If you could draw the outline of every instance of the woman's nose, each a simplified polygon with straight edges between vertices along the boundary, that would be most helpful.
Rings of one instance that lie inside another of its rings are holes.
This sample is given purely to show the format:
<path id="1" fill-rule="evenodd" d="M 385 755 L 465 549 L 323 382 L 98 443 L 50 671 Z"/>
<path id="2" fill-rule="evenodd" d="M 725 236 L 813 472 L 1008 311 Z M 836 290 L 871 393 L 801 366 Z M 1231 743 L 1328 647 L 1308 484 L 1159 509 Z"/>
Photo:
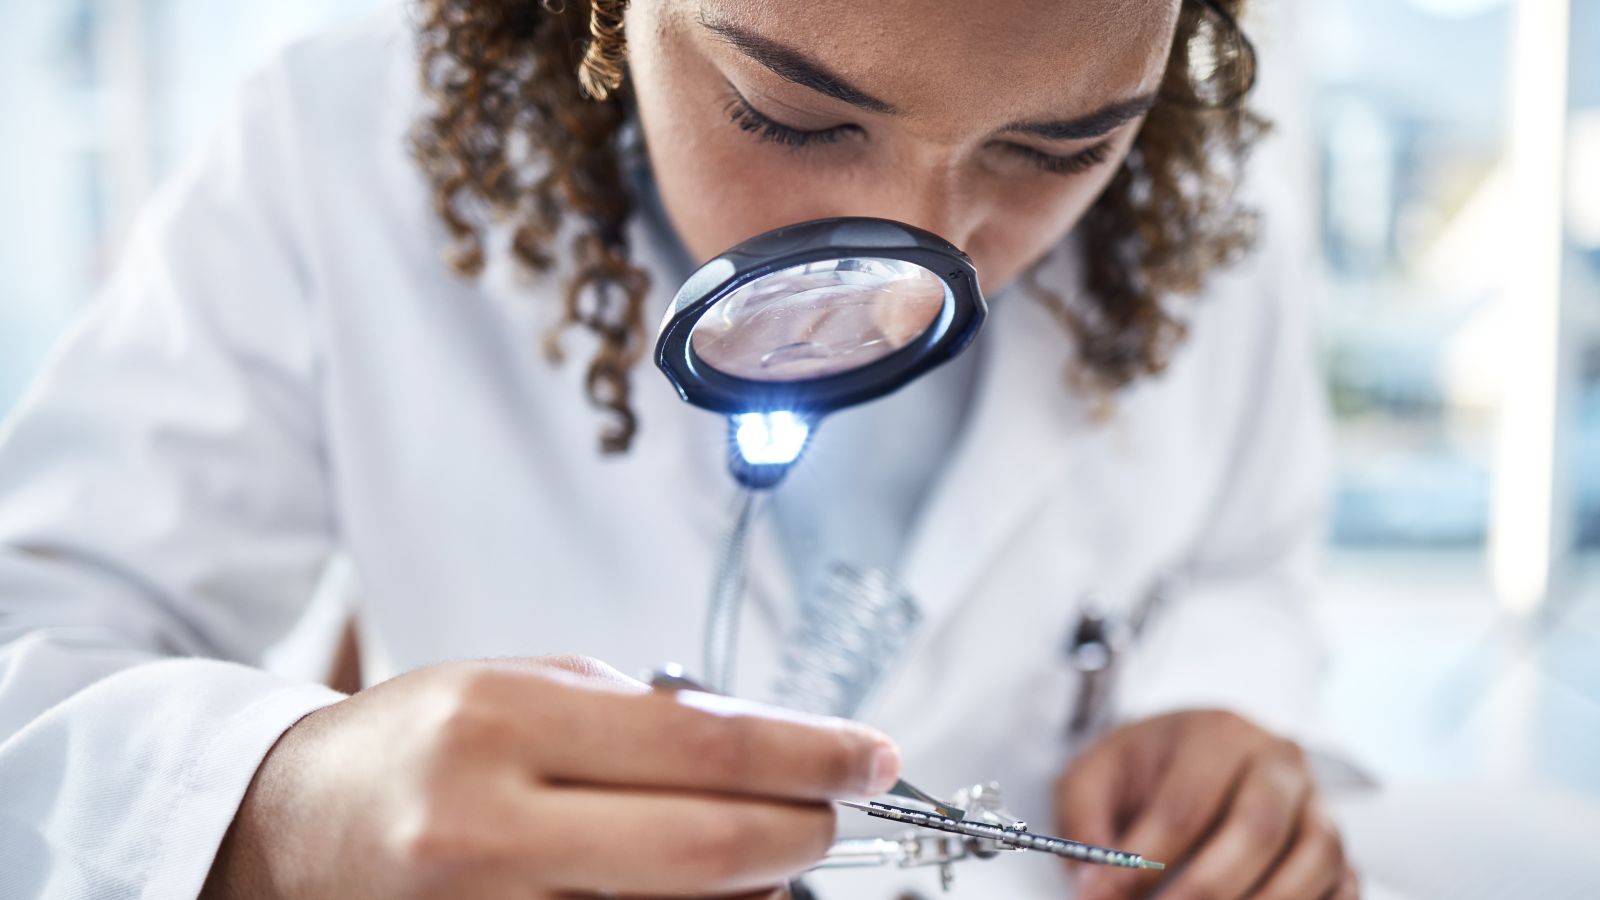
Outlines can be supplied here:
<path id="1" fill-rule="evenodd" d="M 971 201 L 956 174 L 927 167 L 905 166 L 893 179 L 880 183 L 876 188 L 850 198 L 850 214 L 890 219 L 906 223 L 938 235 L 963 250 L 978 229 L 982 215 L 980 205 Z"/>

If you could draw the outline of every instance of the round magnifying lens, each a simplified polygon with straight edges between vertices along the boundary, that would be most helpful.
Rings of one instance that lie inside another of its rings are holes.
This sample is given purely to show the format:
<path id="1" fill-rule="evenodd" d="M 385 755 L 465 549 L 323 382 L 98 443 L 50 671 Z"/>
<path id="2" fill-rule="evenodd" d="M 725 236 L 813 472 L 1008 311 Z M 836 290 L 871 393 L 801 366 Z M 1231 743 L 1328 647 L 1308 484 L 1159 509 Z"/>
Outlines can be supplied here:
<path id="1" fill-rule="evenodd" d="M 787 226 L 743 242 L 698 269 L 681 288 L 662 325 L 656 348 L 656 362 L 686 401 L 729 416 L 734 476 L 752 488 L 775 484 L 799 455 L 817 422 L 829 412 L 884 396 L 959 354 L 971 342 L 987 313 L 971 259 L 941 237 L 903 223 L 870 218 L 835 218 Z"/>
<path id="2" fill-rule="evenodd" d="M 791 382 L 840 374 L 878 362 L 927 332 L 946 308 L 946 287 L 936 274 L 918 264 L 896 259 L 868 257 L 826 260 L 800 264 L 745 283 L 715 303 L 696 323 L 691 334 L 691 349 L 708 367 L 735 377 L 768 382 Z"/>

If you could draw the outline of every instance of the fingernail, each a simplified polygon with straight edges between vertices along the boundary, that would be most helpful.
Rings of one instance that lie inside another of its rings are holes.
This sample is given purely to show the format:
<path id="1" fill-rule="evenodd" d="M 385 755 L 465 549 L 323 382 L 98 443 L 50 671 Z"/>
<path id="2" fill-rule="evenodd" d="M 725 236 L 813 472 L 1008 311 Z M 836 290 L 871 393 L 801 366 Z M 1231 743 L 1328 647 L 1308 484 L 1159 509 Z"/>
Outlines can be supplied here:
<path id="1" fill-rule="evenodd" d="M 897 749 L 891 744 L 881 744 L 873 751 L 868 779 L 867 794 L 873 796 L 886 792 L 899 779 L 900 757 Z"/>

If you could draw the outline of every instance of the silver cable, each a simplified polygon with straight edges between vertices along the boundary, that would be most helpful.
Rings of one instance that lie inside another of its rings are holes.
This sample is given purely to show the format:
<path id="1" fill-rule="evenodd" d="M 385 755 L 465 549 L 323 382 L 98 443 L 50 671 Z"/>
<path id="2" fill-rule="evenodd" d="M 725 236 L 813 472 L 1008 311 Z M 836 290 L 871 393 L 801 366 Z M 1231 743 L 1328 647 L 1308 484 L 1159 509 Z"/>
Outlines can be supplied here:
<path id="1" fill-rule="evenodd" d="M 757 491 L 746 488 L 740 492 L 735 519 L 727 534 L 719 556 L 706 625 L 704 652 L 704 669 L 707 687 L 716 692 L 733 694 L 734 655 L 743 595 L 744 572 L 748 551 L 748 539 L 757 499 Z"/>

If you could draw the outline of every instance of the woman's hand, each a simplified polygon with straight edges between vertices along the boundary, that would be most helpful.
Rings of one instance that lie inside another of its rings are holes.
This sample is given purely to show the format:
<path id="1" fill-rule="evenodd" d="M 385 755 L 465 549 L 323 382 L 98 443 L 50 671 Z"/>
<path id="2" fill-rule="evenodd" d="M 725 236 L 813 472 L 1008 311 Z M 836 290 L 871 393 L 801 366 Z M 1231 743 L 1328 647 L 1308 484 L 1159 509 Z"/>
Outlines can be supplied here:
<path id="1" fill-rule="evenodd" d="M 1143 897 L 1167 879 L 1162 900 L 1193 898 L 1276 898 L 1349 900 L 1358 896 L 1356 877 L 1346 862 L 1339 833 L 1320 801 L 1301 748 L 1233 714 L 1216 710 L 1174 713 L 1128 725 L 1109 733 L 1070 765 L 1057 785 L 1058 825 L 1063 836 L 1135 852 L 1168 863 L 1166 873 L 1138 872 L 1097 867 L 1077 867 L 1079 900 Z"/>
<path id="2" fill-rule="evenodd" d="M 898 777 L 898 752 L 885 736 L 848 722 L 792 714 L 710 695 L 658 693 L 598 662 L 552 659 L 440 665 L 406 674 L 310 715 L 286 732 L 261 765 L 216 859 L 204 896 L 208 898 L 349 898 L 769 895 L 824 855 L 835 832 L 831 798 L 880 794 Z"/>

